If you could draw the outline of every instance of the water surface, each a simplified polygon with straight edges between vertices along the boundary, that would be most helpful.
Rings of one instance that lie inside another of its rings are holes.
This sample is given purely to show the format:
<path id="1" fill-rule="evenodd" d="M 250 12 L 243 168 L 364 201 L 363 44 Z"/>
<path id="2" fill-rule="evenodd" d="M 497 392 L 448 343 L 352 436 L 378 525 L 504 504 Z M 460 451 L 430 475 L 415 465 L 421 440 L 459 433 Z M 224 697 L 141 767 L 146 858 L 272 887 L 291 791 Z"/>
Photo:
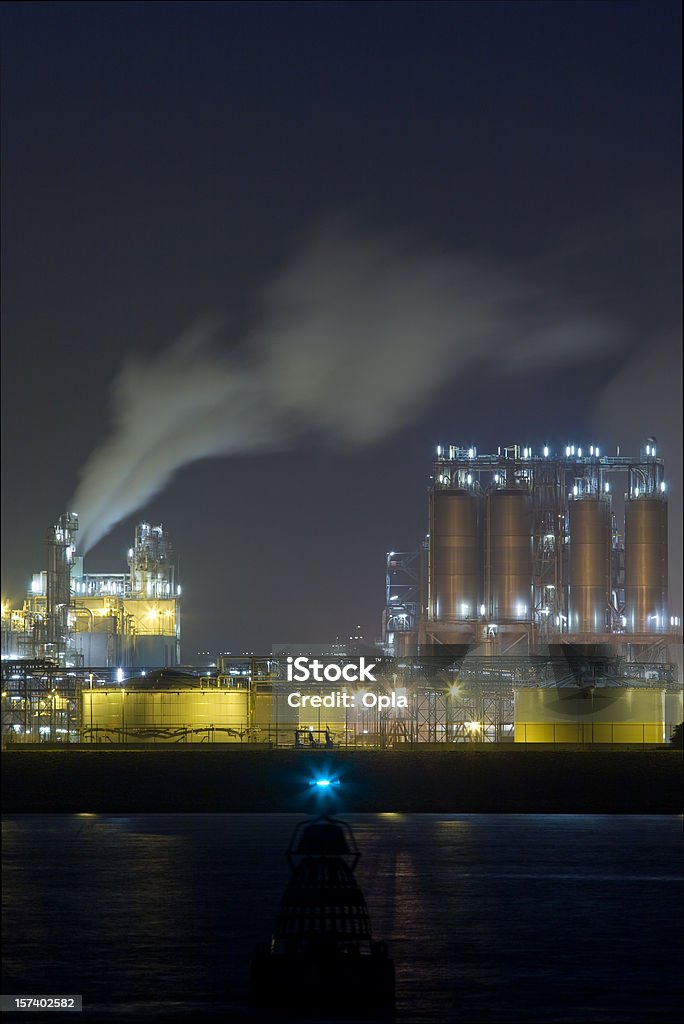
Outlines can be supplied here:
<path id="1" fill-rule="evenodd" d="M 375 937 L 387 940 L 397 968 L 397 1022 L 638 1022 L 670 1020 L 680 1005 L 682 820 L 668 816 L 542 815 L 409 815 L 349 814 L 362 855 L 357 874 L 369 904 Z M 128 1020 L 199 1016 L 203 1020 L 249 1021 L 245 984 L 254 943 L 266 940 L 289 872 L 283 853 L 299 815 L 132 815 L 131 816 L 23 815 L 3 821 L 3 992 L 38 994 L 83 993 L 84 1011 L 79 1020 Z M 328 1019 L 327 1007 L 311 1007 L 302 992 L 302 1004 L 318 1020 Z"/>

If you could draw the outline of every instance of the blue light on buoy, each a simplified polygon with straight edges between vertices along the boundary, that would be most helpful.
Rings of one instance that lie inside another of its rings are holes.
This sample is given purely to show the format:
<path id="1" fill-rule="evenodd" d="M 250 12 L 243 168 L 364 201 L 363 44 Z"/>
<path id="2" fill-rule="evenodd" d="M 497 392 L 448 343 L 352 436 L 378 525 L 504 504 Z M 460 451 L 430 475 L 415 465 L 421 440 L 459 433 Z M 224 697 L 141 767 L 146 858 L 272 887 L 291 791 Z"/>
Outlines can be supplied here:
<path id="1" fill-rule="evenodd" d="M 339 785 L 339 780 L 324 777 L 317 779 L 311 780 L 310 785 L 318 787 L 324 789 L 334 785 Z"/>

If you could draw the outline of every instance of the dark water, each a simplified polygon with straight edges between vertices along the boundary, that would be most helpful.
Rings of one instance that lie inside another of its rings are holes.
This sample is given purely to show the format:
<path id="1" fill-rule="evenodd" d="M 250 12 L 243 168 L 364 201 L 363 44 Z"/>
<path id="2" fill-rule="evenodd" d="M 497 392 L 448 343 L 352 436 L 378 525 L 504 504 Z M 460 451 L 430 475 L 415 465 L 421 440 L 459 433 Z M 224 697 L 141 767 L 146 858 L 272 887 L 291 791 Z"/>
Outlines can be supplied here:
<path id="1" fill-rule="evenodd" d="M 388 942 L 397 967 L 397 1022 L 637 1022 L 671 1020 L 681 1006 L 680 963 L 682 952 L 682 831 L 680 818 L 660 816 L 434 815 L 364 815 L 349 815 L 362 855 L 357 874 L 366 895 L 376 936 Z M 180 1017 L 232 1021 L 250 1020 L 246 1005 L 246 977 L 253 944 L 266 940 L 288 873 L 283 853 L 298 815 L 17 816 L 3 820 L 3 993 L 83 993 L 85 1011 L 77 1020 L 126 1021 Z M 330 1016 L 322 1006 L 316 1019 Z"/>

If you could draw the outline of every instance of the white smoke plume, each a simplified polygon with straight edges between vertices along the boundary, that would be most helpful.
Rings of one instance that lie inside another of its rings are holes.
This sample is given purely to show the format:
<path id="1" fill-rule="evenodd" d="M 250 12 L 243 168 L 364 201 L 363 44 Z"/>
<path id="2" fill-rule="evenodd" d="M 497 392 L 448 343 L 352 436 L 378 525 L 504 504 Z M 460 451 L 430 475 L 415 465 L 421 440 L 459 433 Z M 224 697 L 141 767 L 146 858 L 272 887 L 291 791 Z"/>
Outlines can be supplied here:
<path id="1" fill-rule="evenodd" d="M 321 231 L 260 293 L 258 323 L 242 342 L 242 356 L 230 356 L 217 350 L 217 326 L 203 323 L 157 357 L 134 357 L 122 369 L 114 388 L 114 421 L 112 433 L 87 461 L 71 506 L 79 515 L 82 554 L 94 546 L 110 529 L 161 490 L 180 467 L 206 457 L 277 449 L 307 431 L 346 445 L 370 444 L 405 426 L 420 413 L 435 392 L 477 362 L 502 372 L 517 372 L 594 357 L 613 344 L 612 326 L 594 316 L 567 313 L 568 297 L 548 295 L 516 273 L 488 267 L 473 259 L 429 252 L 397 236 L 370 237 L 339 229 Z"/>

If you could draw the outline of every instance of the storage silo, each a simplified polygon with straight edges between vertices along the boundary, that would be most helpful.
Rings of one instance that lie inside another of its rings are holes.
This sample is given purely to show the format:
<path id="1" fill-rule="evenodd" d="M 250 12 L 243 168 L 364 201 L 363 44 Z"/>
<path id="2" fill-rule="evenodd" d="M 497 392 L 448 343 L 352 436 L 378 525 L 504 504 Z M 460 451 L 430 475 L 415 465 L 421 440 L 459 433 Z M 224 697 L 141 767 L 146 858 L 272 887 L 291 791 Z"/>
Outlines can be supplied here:
<path id="1" fill-rule="evenodd" d="M 528 492 L 509 488 L 490 491 L 487 498 L 485 553 L 486 566 L 487 608 L 491 621 L 495 623 L 527 622 L 531 620 L 532 604 L 532 525 L 530 496 Z"/>
<path id="2" fill-rule="evenodd" d="M 453 623 L 477 617 L 480 600 L 480 554 L 481 548 L 479 531 L 478 500 L 476 495 L 465 489 L 433 490 L 430 499 L 429 592 L 429 618 L 434 621 Z"/>
<path id="3" fill-rule="evenodd" d="M 637 633 L 663 632 L 668 628 L 667 501 L 663 498 L 647 495 L 628 499 L 625 506 L 625 566 L 624 575 L 626 628 L 628 632 Z"/>
<path id="4" fill-rule="evenodd" d="M 569 515 L 568 607 L 569 629 L 570 633 L 604 633 L 609 625 L 608 614 L 611 587 L 610 570 L 611 542 L 611 507 L 609 499 L 591 496 L 586 496 L 569 501 Z"/>

